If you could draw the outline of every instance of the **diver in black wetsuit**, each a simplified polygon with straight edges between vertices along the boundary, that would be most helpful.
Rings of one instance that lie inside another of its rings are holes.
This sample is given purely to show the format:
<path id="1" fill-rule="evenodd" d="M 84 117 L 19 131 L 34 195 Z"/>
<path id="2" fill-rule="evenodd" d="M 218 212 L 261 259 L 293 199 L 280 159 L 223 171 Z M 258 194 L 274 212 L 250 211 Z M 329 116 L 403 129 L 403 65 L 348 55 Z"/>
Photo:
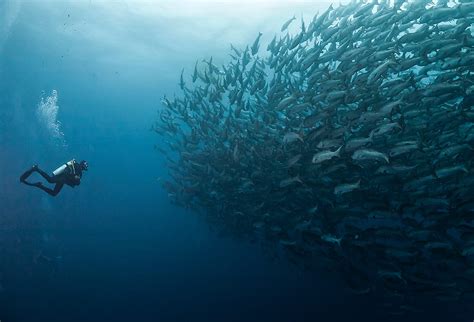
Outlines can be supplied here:
<path id="1" fill-rule="evenodd" d="M 60 167 L 54 171 L 52 176 L 51 176 L 42 170 L 36 165 L 31 168 L 21 175 L 20 180 L 21 183 L 39 188 L 46 192 L 52 196 L 56 196 L 61 190 L 65 184 L 71 187 L 79 186 L 83 171 L 88 171 L 88 165 L 86 161 L 82 160 L 79 164 L 73 159 Z M 40 182 L 30 183 L 25 180 L 35 171 L 39 173 L 43 177 L 50 183 L 55 185 L 54 189 L 51 189 L 45 186 Z"/>

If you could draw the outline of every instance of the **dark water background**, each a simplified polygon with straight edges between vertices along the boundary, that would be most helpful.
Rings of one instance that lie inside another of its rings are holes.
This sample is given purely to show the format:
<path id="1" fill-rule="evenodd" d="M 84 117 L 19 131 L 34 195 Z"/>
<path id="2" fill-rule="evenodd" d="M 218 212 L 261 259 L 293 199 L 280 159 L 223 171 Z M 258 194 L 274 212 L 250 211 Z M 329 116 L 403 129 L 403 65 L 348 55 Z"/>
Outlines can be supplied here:
<path id="1" fill-rule="evenodd" d="M 474 314 L 439 305 L 424 313 L 403 318 L 389 317 L 376 311 L 377 299 L 356 297 L 347 292 L 336 275 L 303 271 L 284 260 L 270 260 L 257 245 L 218 234 L 195 214 L 171 205 L 157 179 L 166 176 L 163 159 L 152 147 L 160 142 L 150 129 L 154 121 L 161 97 L 175 93 L 182 66 L 190 73 L 195 61 L 213 55 L 219 64 L 225 61 L 230 41 L 242 46 L 252 42 L 258 31 L 267 31 L 266 37 L 271 37 L 291 14 L 311 16 L 326 4 L 275 2 L 275 6 L 258 8 L 246 3 L 233 11 L 235 4 L 193 5 L 174 6 L 186 13 L 170 16 L 170 9 L 158 7 L 156 18 L 140 16 L 153 6 L 149 3 L 138 11 L 139 4 L 128 3 L 33 1 L 24 3 L 4 2 L 0 5 L 0 19 L 8 20 L 8 10 L 17 12 L 9 29 L 2 23 L 4 43 L 0 50 L 0 281 L 3 289 L 0 293 L 0 321 L 5 322 L 56 321 L 432 321 L 471 321 Z M 38 190 L 19 184 L 18 176 L 35 162 L 48 172 L 73 157 L 88 160 L 90 167 L 80 187 L 64 189 L 58 197 L 52 198 Z M 53 89 L 58 91 L 59 118 L 67 147 L 63 147 L 47 133 L 35 114 L 41 96 L 50 96 Z"/>

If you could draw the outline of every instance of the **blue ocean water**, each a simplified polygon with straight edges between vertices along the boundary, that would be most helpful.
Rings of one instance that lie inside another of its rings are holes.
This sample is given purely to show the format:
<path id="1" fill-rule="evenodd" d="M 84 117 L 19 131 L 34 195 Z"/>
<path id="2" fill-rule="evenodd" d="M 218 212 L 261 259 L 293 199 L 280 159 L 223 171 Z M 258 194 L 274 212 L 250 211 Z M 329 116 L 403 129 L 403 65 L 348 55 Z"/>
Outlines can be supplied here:
<path id="1" fill-rule="evenodd" d="M 152 129 L 163 95 L 171 96 L 177 91 L 180 71 L 184 68 L 190 73 L 196 61 L 213 56 L 216 62 L 224 62 L 229 52 L 229 43 L 242 47 L 252 42 L 259 31 L 264 33 L 263 41 L 268 41 L 291 15 L 310 17 L 329 6 L 329 2 L 312 3 L 287 1 L 249 2 L 158 1 L 154 2 L 116 1 L 15 1 L 3 0 L 0 4 L 0 319 L 4 322 L 55 321 L 415 321 L 472 321 L 474 310 L 459 312 L 459 307 L 437 306 L 425 312 L 403 317 L 388 316 L 376 309 L 379 299 L 352 295 L 336 274 L 308 271 L 295 266 L 287 260 L 269 258 L 259 246 L 218 233 L 196 214 L 171 204 L 159 182 L 168 175 L 163 158 L 153 147 L 162 144 Z M 89 168 L 80 186 L 73 189 L 67 187 L 55 198 L 18 182 L 19 175 L 35 163 L 48 172 L 72 158 L 88 160 Z"/>

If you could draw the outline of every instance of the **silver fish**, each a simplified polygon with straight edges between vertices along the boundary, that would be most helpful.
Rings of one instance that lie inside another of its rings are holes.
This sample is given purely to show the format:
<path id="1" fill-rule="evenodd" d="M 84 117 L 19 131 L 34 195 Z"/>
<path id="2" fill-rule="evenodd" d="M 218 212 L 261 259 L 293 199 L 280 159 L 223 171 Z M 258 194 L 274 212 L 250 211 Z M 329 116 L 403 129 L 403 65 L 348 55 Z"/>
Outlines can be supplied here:
<path id="1" fill-rule="evenodd" d="M 342 147 L 341 145 L 337 150 L 333 151 L 327 150 L 319 152 L 313 155 L 312 162 L 314 164 L 318 164 L 331 160 L 331 159 L 340 157 L 340 154 Z"/>
<path id="2" fill-rule="evenodd" d="M 357 182 L 353 183 L 349 183 L 337 185 L 334 189 L 334 194 L 337 195 L 342 195 L 344 194 L 360 188 L 360 178 Z"/>
<path id="3" fill-rule="evenodd" d="M 388 163 L 389 163 L 389 159 L 388 156 L 381 152 L 375 150 L 367 149 L 360 149 L 356 151 L 352 154 L 352 159 L 358 161 L 376 161 L 380 162 L 382 161 Z"/>

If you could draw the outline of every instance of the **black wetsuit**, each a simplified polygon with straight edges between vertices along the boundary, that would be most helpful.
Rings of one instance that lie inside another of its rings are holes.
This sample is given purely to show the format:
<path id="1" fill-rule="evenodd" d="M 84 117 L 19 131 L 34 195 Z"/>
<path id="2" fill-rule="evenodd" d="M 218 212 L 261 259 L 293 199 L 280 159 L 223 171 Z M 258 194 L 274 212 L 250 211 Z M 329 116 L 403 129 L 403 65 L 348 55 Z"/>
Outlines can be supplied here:
<path id="1" fill-rule="evenodd" d="M 34 166 L 23 174 L 20 178 L 21 182 L 27 185 L 34 186 L 41 189 L 51 195 L 56 196 L 61 190 L 65 184 L 74 187 L 80 184 L 80 182 L 82 175 L 82 168 L 78 162 L 73 161 L 72 165 L 65 164 L 68 165 L 62 174 L 56 175 L 51 176 L 36 166 Z M 35 171 L 37 172 L 50 183 L 55 185 L 54 189 L 46 188 L 41 182 L 34 183 L 30 183 L 25 180 Z"/>

